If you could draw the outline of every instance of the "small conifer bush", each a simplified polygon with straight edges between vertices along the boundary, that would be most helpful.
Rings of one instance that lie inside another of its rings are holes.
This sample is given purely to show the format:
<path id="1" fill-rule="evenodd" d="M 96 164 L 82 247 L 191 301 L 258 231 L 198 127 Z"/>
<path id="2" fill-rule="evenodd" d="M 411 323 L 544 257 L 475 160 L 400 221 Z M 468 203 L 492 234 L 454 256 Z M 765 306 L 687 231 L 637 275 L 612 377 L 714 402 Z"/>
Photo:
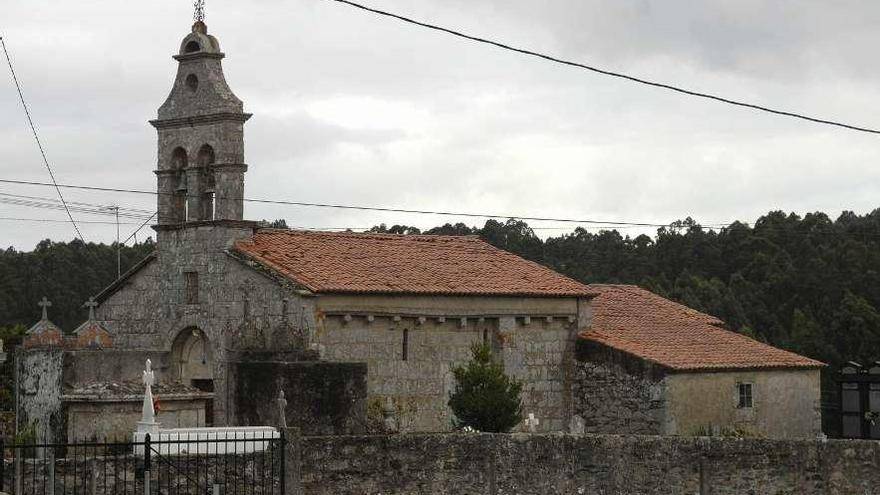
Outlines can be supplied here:
<path id="1" fill-rule="evenodd" d="M 450 394 L 448 403 L 455 416 L 453 423 L 456 428 L 470 427 L 483 432 L 508 432 L 522 421 L 521 382 L 506 375 L 502 364 L 493 359 L 489 344 L 474 343 L 471 348 L 472 360 L 463 366 L 457 366 L 452 370 L 456 383 L 456 390 Z"/>

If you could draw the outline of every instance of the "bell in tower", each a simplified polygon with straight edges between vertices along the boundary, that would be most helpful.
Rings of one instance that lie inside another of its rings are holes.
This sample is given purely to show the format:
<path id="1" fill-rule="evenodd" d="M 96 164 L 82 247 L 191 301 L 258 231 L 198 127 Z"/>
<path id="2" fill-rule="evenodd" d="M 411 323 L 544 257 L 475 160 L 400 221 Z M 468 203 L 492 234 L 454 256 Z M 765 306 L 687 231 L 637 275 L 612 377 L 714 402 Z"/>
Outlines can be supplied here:
<path id="1" fill-rule="evenodd" d="M 158 130 L 158 167 L 156 171 L 158 186 L 158 225 L 167 225 L 218 220 L 243 220 L 244 164 L 243 125 L 251 115 L 243 112 L 243 104 L 229 89 L 222 70 L 221 61 L 224 57 L 216 38 L 208 34 L 205 23 L 199 20 L 193 24 L 192 32 L 183 39 L 178 54 L 172 57 L 178 61 L 178 71 L 170 94 L 158 111 L 158 119 L 149 122 Z"/>

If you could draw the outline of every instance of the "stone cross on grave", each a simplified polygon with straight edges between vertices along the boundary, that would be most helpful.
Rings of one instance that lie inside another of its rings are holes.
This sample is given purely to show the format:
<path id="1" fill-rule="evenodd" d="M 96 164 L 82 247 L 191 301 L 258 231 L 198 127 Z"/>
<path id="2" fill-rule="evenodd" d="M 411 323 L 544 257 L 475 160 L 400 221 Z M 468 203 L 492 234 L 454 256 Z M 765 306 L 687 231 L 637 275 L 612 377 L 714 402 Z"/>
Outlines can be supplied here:
<path id="1" fill-rule="evenodd" d="M 155 414 L 151 387 L 155 382 L 155 376 L 152 367 L 152 363 L 150 359 L 146 359 L 145 369 L 142 374 L 142 380 L 145 387 L 145 393 L 142 408 L 142 418 L 138 425 L 138 432 L 149 433 L 158 433 L 158 425 L 155 420 Z"/>
<path id="2" fill-rule="evenodd" d="M 43 296 L 42 300 L 36 304 L 42 308 L 42 320 L 48 320 L 47 312 L 47 308 L 52 306 L 52 302 L 48 300 L 46 296 Z"/>
<path id="3" fill-rule="evenodd" d="M 531 433 L 535 433 L 536 429 L 540 422 L 539 422 L 538 418 L 535 417 L 534 413 L 528 413 L 528 417 L 525 421 L 525 423 Z"/>
<path id="4" fill-rule="evenodd" d="M 95 307 L 99 306 L 98 305 L 98 304 L 99 303 L 95 302 L 94 297 L 90 297 L 89 300 L 83 305 L 89 309 L 89 321 L 94 321 L 95 319 Z"/>

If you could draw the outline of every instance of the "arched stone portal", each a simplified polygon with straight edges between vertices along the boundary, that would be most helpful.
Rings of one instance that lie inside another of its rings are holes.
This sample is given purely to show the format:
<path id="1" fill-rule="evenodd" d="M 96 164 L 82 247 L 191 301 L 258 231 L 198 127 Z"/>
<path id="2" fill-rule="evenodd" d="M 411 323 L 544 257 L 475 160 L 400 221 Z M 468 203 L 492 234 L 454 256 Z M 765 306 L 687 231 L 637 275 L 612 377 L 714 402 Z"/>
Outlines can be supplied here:
<path id="1" fill-rule="evenodd" d="M 171 374 L 176 381 L 196 388 L 204 392 L 214 392 L 214 365 L 212 347 L 206 334 L 200 329 L 192 327 L 179 332 L 172 345 L 171 360 Z M 205 420 L 207 425 L 211 425 L 213 421 L 213 400 L 206 403 Z"/>

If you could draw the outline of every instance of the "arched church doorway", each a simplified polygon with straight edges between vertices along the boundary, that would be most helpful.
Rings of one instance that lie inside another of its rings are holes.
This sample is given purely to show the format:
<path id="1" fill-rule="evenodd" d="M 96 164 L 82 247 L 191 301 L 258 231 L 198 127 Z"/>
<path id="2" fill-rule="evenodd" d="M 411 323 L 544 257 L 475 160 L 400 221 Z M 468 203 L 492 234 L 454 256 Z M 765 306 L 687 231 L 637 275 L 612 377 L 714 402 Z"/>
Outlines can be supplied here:
<path id="1" fill-rule="evenodd" d="M 179 333 L 172 344 L 171 361 L 173 377 L 179 382 L 193 387 L 205 392 L 214 392 L 213 372 L 214 368 L 212 348 L 206 334 L 198 328 L 187 328 Z M 213 401 L 209 400 L 206 405 L 205 416 L 206 425 L 210 426 L 213 422 Z"/>

